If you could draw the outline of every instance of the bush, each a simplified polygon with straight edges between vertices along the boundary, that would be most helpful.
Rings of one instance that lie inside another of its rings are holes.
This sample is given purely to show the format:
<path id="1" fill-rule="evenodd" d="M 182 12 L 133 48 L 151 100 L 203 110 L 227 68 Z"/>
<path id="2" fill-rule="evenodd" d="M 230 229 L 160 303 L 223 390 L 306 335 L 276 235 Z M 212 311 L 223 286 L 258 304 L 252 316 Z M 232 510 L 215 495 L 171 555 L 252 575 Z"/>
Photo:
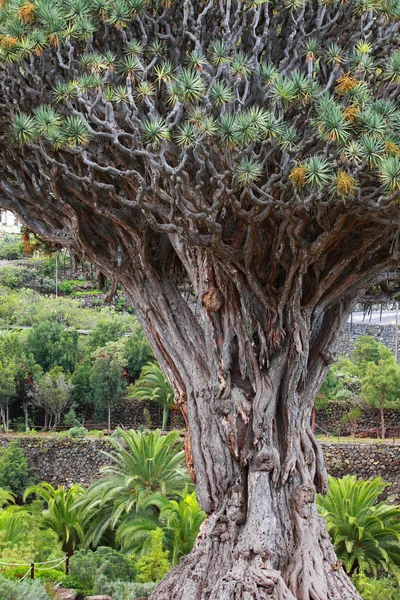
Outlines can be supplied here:
<path id="1" fill-rule="evenodd" d="M 17 440 L 12 440 L 6 448 L 0 448 L 0 488 L 6 489 L 11 491 L 18 496 L 22 496 L 23 492 L 27 486 L 32 484 L 33 480 L 29 477 L 27 459 Z"/>
<path id="2" fill-rule="evenodd" d="M 71 407 L 67 413 L 64 416 L 63 420 L 65 425 L 71 428 L 75 428 L 83 426 L 82 425 L 81 421 L 79 420 L 73 407 Z"/>
<path id="3" fill-rule="evenodd" d="M 135 577 L 135 571 L 131 563 L 128 558 L 110 547 L 100 546 L 95 552 L 91 550 L 79 550 L 72 556 L 70 562 L 70 575 L 79 579 L 85 589 L 92 589 L 99 576 L 103 575 L 110 580 L 115 580 L 132 581 Z"/>
<path id="4" fill-rule="evenodd" d="M 16 288 L 22 284 L 23 280 L 23 270 L 19 267 L 14 267 L 8 265 L 0 267 L 0 283 L 5 286 L 9 288 Z"/>
<path id="5" fill-rule="evenodd" d="M 112 581 L 107 579 L 104 575 L 100 575 L 96 580 L 93 591 L 94 594 L 106 594 L 110 596 L 115 600 L 136 600 L 140 598 L 147 598 L 156 587 L 155 583 L 142 583 L 127 582 L 119 580 Z"/>
<path id="6" fill-rule="evenodd" d="M 43 570 L 35 570 L 35 578 L 39 580 L 44 584 L 48 582 L 55 583 L 61 583 L 65 579 L 66 575 L 61 571 L 55 569 Z"/>
<path id="7" fill-rule="evenodd" d="M 64 588 L 68 588 L 76 590 L 80 590 L 83 589 L 83 585 L 81 580 L 79 578 L 64 574 L 63 577 L 58 580 L 60 587 Z"/>
<path id="8" fill-rule="evenodd" d="M 37 580 L 12 581 L 6 579 L 0 575 L 0 600 L 49 600 L 50 597 L 47 593 L 43 585 Z"/>
<path id="9" fill-rule="evenodd" d="M 7 236 L 1 239 L 0 246 L 0 259 L 5 260 L 16 260 L 23 257 L 24 252 L 24 248 L 19 236 L 15 237 Z"/>
<path id="10" fill-rule="evenodd" d="M 89 433 L 88 429 L 82 426 L 78 426 L 80 427 L 73 427 L 68 430 L 68 435 L 74 438 L 87 436 Z"/>
<path id="11" fill-rule="evenodd" d="M 363 600 L 400 600 L 400 588 L 394 578 L 385 577 L 378 580 L 376 579 L 371 579 L 364 576 L 359 576 L 355 578 L 354 582 L 358 590 L 362 596 Z"/>
<path id="12" fill-rule="evenodd" d="M 68 295 L 72 293 L 74 291 L 74 287 L 72 283 L 70 281 L 66 280 L 64 281 L 62 281 L 59 286 L 59 290 L 60 292 Z"/>
<path id="13" fill-rule="evenodd" d="M 90 437 L 101 438 L 105 436 L 104 431 L 97 429 L 92 429 L 94 430 L 90 430 L 89 435 Z"/>
<path id="14" fill-rule="evenodd" d="M 151 542 L 151 549 L 149 553 L 142 556 L 136 561 L 136 567 L 138 574 L 136 578 L 138 582 L 144 583 L 148 583 L 160 581 L 168 572 L 170 570 L 171 566 L 168 559 L 168 553 L 163 548 L 163 531 L 159 528 L 150 532 Z"/>

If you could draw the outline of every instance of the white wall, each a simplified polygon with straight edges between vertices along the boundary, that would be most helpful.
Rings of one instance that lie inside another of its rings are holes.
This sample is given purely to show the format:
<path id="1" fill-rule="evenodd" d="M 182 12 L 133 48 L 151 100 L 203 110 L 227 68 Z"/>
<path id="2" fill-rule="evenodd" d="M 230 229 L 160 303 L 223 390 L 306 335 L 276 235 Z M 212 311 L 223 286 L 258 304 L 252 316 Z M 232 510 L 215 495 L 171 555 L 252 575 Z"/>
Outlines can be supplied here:
<path id="1" fill-rule="evenodd" d="M 20 233 L 21 228 L 21 224 L 16 217 L 12 212 L 4 210 L 5 209 L 0 209 L 0 233 L 16 233 L 16 234 Z"/>

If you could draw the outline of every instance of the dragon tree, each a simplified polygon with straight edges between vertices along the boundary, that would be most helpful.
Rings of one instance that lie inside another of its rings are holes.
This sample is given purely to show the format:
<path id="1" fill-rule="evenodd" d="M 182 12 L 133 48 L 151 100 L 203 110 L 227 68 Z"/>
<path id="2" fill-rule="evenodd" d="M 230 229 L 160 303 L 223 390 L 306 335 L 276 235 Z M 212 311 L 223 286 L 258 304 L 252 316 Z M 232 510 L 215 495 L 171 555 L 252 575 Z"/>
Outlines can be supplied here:
<path id="1" fill-rule="evenodd" d="M 399 262 L 400 130 L 399 0 L 2 0 L 0 11 L 0 105 L 1 207 L 13 210 L 30 229 L 96 263 L 106 276 L 123 286 L 159 360 L 170 379 L 190 433 L 186 445 L 187 462 L 196 481 L 199 503 L 208 515 L 192 552 L 165 577 L 152 595 L 153 600 L 347 600 L 360 598 L 336 557 L 325 525 L 314 509 L 316 493 L 326 491 L 327 479 L 321 450 L 311 430 L 310 417 L 315 396 L 334 357 L 339 334 L 354 304 L 373 286 L 384 283 L 382 294 L 392 293 L 391 276 Z"/>

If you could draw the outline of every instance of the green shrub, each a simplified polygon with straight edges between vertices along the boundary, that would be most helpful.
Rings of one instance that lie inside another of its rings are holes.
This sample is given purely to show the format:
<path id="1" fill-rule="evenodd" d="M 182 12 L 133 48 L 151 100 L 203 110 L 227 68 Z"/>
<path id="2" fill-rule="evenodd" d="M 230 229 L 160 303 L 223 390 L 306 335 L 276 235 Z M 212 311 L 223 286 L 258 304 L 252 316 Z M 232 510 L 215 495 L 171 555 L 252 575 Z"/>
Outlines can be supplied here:
<path id="1" fill-rule="evenodd" d="M 23 450 L 21 449 L 17 440 L 12 440 L 6 448 L 0 448 L 0 488 L 6 489 L 11 491 L 18 496 L 21 496 L 26 487 L 32 484 L 33 480 L 29 477 L 27 460 Z"/>
<path id="2" fill-rule="evenodd" d="M 72 293 L 74 291 L 74 287 L 72 283 L 70 281 L 66 280 L 64 281 L 62 281 L 59 286 L 59 290 L 60 292 L 68 295 Z"/>
<path id="3" fill-rule="evenodd" d="M 139 598 L 147 598 L 156 587 L 156 583 L 140 583 L 128 582 L 117 580 L 112 581 L 107 579 L 104 575 L 100 575 L 96 580 L 93 591 L 94 594 L 106 594 L 113 598 L 113 600 L 136 600 Z"/>
<path id="4" fill-rule="evenodd" d="M 8 265 L 0 267 L 0 283 L 5 286 L 9 288 L 16 288 L 22 284 L 23 278 L 23 270 L 19 267 L 15 267 Z"/>
<path id="5" fill-rule="evenodd" d="M 63 574 L 63 577 L 58 580 L 60 587 L 73 589 L 78 590 L 79 590 L 83 589 L 83 585 L 81 580 L 77 577 L 74 577 L 70 575 L 67 575 Z"/>
<path id="6" fill-rule="evenodd" d="M 5 260 L 16 260 L 23 257 L 24 252 L 24 248 L 20 238 L 21 237 L 7 236 L 1 239 L 0 246 L 0 259 Z"/>
<path id="7" fill-rule="evenodd" d="M 125 556 L 110 547 L 104 546 L 100 546 L 95 552 L 91 550 L 79 550 L 71 557 L 70 564 L 70 575 L 79 579 L 85 589 L 92 589 L 99 576 L 104 575 L 107 579 L 112 580 L 132 581 L 135 577 L 135 570 L 130 560 Z"/>
<path id="8" fill-rule="evenodd" d="M 55 583 L 60 583 L 64 580 L 66 576 L 64 572 L 55 569 L 41 570 L 37 569 L 39 570 L 35 570 L 35 578 L 40 580 L 44 584 L 48 582 Z"/>
<path id="9" fill-rule="evenodd" d="M 88 429 L 82 426 L 78 426 L 80 427 L 73 427 L 68 430 L 68 435 L 74 438 L 87 436 L 89 433 Z"/>
<path id="10" fill-rule="evenodd" d="M 49 600 L 50 597 L 41 582 L 37 580 L 32 581 L 28 579 L 21 582 L 8 580 L 0 575 L 0 600 Z"/>
<path id="11" fill-rule="evenodd" d="M 151 542 L 151 549 L 149 553 L 140 557 L 136 563 L 136 568 L 138 573 L 136 578 L 139 583 L 148 583 L 160 581 L 167 573 L 170 569 L 171 565 L 168 559 L 168 552 L 163 550 L 163 532 L 159 527 L 155 530 L 150 532 Z"/>
<path id="12" fill-rule="evenodd" d="M 98 429 L 94 429 L 89 431 L 89 436 L 91 437 L 100 438 L 105 436 L 104 431 Z"/>
<path id="13" fill-rule="evenodd" d="M 81 422 L 78 418 L 76 414 L 75 410 L 72 406 L 67 413 L 64 416 L 63 420 L 65 425 L 71 428 L 81 427 L 82 423 Z"/>
<path id="14" fill-rule="evenodd" d="M 398 506 L 379 501 L 379 497 L 388 485 L 379 477 L 367 480 L 357 480 L 355 476 L 346 475 L 341 479 L 329 478 L 329 490 L 325 496 L 318 496 L 317 503 L 319 512 L 326 520 L 338 559 L 343 562 L 344 568 L 348 574 L 358 572 L 368 574 L 373 573 L 377 577 L 379 572 L 383 570 L 397 575 L 399 570 L 400 518 L 400 510 Z"/>
<path id="15" fill-rule="evenodd" d="M 374 579 L 363 576 L 359 576 L 353 579 L 358 590 L 362 596 L 363 600 L 400 600 L 400 588 L 394 578 L 386 577 L 379 579 Z"/>

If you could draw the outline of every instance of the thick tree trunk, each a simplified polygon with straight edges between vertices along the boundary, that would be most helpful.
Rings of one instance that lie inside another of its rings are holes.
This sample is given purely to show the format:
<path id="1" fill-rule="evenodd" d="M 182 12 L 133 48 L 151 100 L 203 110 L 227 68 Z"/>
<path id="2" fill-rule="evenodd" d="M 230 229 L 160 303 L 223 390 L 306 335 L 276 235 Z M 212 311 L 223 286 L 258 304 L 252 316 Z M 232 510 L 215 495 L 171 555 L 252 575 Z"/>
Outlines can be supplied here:
<path id="1" fill-rule="evenodd" d="M 260 394 L 255 394 L 252 407 L 238 387 L 234 386 L 229 395 L 216 397 L 209 388 L 195 394 L 189 420 L 197 477 L 197 490 L 200 503 L 209 513 L 193 550 L 162 582 L 152 596 L 152 600 L 180 599 L 185 600 L 250 600 L 254 599 L 305 600 L 348 600 L 360 598 L 336 558 L 324 520 L 317 515 L 315 503 L 316 492 L 325 489 L 326 477 L 321 450 L 310 428 L 311 399 L 301 406 L 302 398 L 298 398 L 296 414 L 289 424 L 283 393 L 290 395 L 291 391 L 287 387 L 287 375 L 291 365 L 282 356 L 283 369 L 278 364 L 262 379 Z M 255 441 L 250 423 L 263 403 L 267 413 L 264 435 L 261 444 Z M 213 417 L 204 418 L 197 410 L 205 404 L 216 409 Z"/>
<path id="2" fill-rule="evenodd" d="M 382 407 L 380 408 L 381 426 L 381 439 L 384 440 L 385 440 L 385 423 L 384 408 Z"/>

